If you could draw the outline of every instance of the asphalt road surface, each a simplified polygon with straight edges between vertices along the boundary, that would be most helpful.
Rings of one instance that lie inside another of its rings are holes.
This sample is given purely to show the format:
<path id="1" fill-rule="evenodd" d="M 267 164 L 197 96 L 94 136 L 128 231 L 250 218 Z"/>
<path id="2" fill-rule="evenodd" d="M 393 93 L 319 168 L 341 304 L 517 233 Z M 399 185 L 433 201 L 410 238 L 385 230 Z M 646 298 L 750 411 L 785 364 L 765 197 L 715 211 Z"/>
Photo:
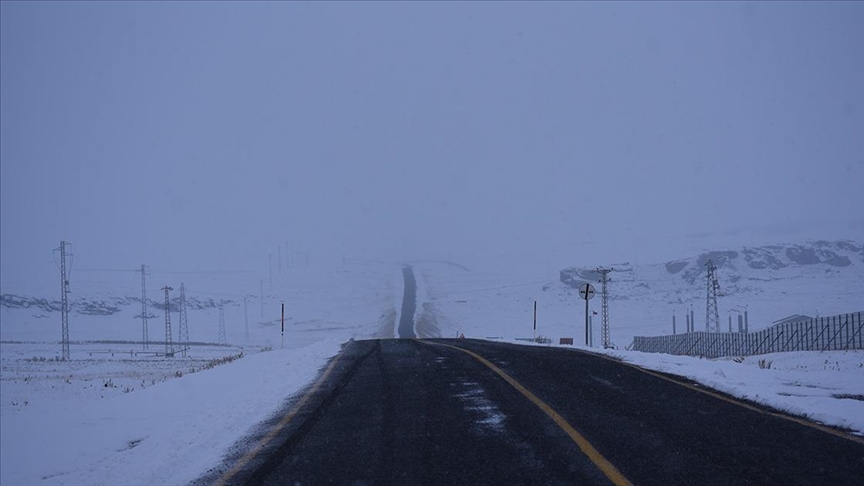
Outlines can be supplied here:
<path id="1" fill-rule="evenodd" d="M 416 281 L 412 266 L 403 266 L 404 290 L 398 332 L 399 337 L 404 338 L 416 338 L 414 316 L 416 309 Z"/>
<path id="2" fill-rule="evenodd" d="M 315 384 L 227 458 L 225 466 L 211 472 L 201 483 L 257 485 L 308 484 L 433 484 L 450 485 L 505 484 L 672 484 L 729 485 L 733 484 L 814 485 L 864 484 L 864 441 L 714 393 L 700 391 L 698 386 L 601 357 L 572 350 L 467 340 L 411 340 L 351 341 Z"/>

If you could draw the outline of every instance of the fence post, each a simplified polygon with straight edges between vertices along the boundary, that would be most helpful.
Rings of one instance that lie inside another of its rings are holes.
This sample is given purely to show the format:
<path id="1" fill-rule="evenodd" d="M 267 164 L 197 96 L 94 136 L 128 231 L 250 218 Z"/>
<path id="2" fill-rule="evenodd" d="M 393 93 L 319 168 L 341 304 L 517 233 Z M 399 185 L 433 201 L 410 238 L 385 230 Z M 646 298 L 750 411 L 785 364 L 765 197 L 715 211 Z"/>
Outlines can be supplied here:
<path id="1" fill-rule="evenodd" d="M 836 341 L 836 337 L 841 333 L 846 324 L 841 324 L 838 328 L 837 321 L 837 317 L 841 316 L 838 316 L 831 318 L 833 324 L 832 328 L 833 334 L 825 348 L 823 348 L 823 351 L 828 349 L 830 346 L 833 351 L 837 349 Z"/>
<path id="2" fill-rule="evenodd" d="M 798 330 L 793 330 L 789 338 L 785 343 L 783 347 L 785 351 L 794 351 L 788 346 L 797 334 Z"/>
<path id="3" fill-rule="evenodd" d="M 854 333 L 852 339 L 854 349 L 864 349 L 864 323 L 862 323 L 862 313 L 858 312 L 857 315 L 858 321 L 857 326 L 855 326 L 853 314 L 853 323 Z M 859 339 L 856 343 L 856 336 Z"/>
<path id="4" fill-rule="evenodd" d="M 701 337 L 696 339 L 695 340 L 688 350 L 687 349 L 686 355 L 690 355 L 691 350 L 701 341 Z"/>
<path id="5" fill-rule="evenodd" d="M 760 331 L 760 334 L 764 334 L 764 338 L 759 343 L 755 350 L 754 354 L 760 354 L 760 349 L 762 352 L 761 354 L 764 354 L 768 351 L 762 350 L 762 348 L 765 343 L 770 337 L 770 329 L 766 329 L 762 331 Z"/>

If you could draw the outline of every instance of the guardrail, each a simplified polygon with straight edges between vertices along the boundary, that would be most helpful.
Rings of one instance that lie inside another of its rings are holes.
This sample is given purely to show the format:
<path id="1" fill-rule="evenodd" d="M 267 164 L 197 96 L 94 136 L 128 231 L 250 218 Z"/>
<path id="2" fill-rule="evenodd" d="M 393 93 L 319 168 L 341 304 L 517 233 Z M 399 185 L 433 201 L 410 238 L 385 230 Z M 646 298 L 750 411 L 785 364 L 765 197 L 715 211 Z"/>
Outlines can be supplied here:
<path id="1" fill-rule="evenodd" d="M 678 355 L 700 356 L 710 358 L 729 356 L 746 356 L 789 351 L 814 351 L 864 349 L 864 312 L 851 313 L 775 325 L 763 330 L 751 333 L 718 333 L 700 332 L 650 337 L 635 337 L 629 349 L 637 351 Z"/>

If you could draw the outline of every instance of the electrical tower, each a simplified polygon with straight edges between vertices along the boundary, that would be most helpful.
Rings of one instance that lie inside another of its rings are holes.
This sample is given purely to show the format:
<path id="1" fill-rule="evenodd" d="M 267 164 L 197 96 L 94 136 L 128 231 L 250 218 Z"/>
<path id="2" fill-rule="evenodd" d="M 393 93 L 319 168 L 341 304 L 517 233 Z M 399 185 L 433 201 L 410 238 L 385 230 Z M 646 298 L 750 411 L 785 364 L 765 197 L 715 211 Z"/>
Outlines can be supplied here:
<path id="1" fill-rule="evenodd" d="M 721 332 L 720 325 L 719 312 L 717 304 L 717 295 L 719 288 L 719 284 L 716 273 L 717 269 L 711 260 L 706 263 L 707 271 L 707 287 L 706 310 L 706 332 Z"/>
<path id="2" fill-rule="evenodd" d="M 218 344 L 227 344 L 225 328 L 224 315 L 224 309 L 223 302 L 220 301 L 219 312 L 220 312 L 219 319 L 219 327 Z"/>
<path id="3" fill-rule="evenodd" d="M 142 263 L 140 271 L 142 275 L 141 285 L 142 293 L 141 304 L 142 302 L 142 337 L 143 349 L 146 350 L 149 348 L 148 323 L 148 315 L 146 291 L 146 265 Z"/>
<path id="4" fill-rule="evenodd" d="M 66 246 L 72 244 L 61 240 L 59 248 L 53 251 L 59 251 L 60 261 L 58 265 L 61 276 L 61 305 L 62 359 L 65 361 L 70 359 L 69 340 L 69 321 L 68 317 L 69 309 L 68 299 L 69 287 L 69 273 L 71 273 L 71 254 L 67 254 L 66 250 Z M 70 256 L 70 262 L 67 268 L 66 256 Z"/>
<path id="5" fill-rule="evenodd" d="M 609 281 L 612 281 L 607 275 L 614 270 L 611 268 L 598 267 L 595 271 L 601 275 L 602 293 L 601 316 L 602 318 L 601 323 L 601 331 L 602 345 L 604 349 L 611 347 L 609 326 L 608 303 L 608 291 L 607 286 Z"/>
<path id="6" fill-rule="evenodd" d="M 174 357 L 174 352 L 170 319 L 170 301 L 169 292 L 174 288 L 167 286 L 161 289 L 165 292 L 165 357 Z"/>
<path id="7" fill-rule="evenodd" d="M 244 304 L 244 312 L 245 334 L 245 339 L 248 343 L 249 339 L 248 316 L 247 300 L 248 299 L 245 295 L 243 300 Z"/>
<path id="8" fill-rule="evenodd" d="M 178 339 L 181 345 L 182 352 L 182 356 L 186 357 L 189 342 L 187 316 L 185 293 L 185 285 L 181 281 L 180 294 L 179 321 L 179 331 Z"/>

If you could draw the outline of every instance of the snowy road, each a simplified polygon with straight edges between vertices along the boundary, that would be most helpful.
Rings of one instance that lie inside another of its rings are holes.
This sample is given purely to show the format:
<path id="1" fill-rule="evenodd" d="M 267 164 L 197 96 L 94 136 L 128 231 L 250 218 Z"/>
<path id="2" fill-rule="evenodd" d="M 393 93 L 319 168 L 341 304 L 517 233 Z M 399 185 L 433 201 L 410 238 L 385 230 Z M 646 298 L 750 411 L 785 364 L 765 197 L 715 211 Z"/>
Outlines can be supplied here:
<path id="1" fill-rule="evenodd" d="M 403 266 L 404 290 L 398 332 L 399 337 L 404 338 L 416 338 L 414 317 L 416 309 L 416 280 L 411 266 Z"/>
<path id="2" fill-rule="evenodd" d="M 864 443 L 838 432 L 813 426 L 715 394 L 701 393 L 697 388 L 602 357 L 567 349 L 545 348 L 467 340 L 384 340 L 352 342 L 304 397 L 277 416 L 255 437 L 199 483 L 236 484 L 604 484 L 853 484 L 864 469 Z"/>

